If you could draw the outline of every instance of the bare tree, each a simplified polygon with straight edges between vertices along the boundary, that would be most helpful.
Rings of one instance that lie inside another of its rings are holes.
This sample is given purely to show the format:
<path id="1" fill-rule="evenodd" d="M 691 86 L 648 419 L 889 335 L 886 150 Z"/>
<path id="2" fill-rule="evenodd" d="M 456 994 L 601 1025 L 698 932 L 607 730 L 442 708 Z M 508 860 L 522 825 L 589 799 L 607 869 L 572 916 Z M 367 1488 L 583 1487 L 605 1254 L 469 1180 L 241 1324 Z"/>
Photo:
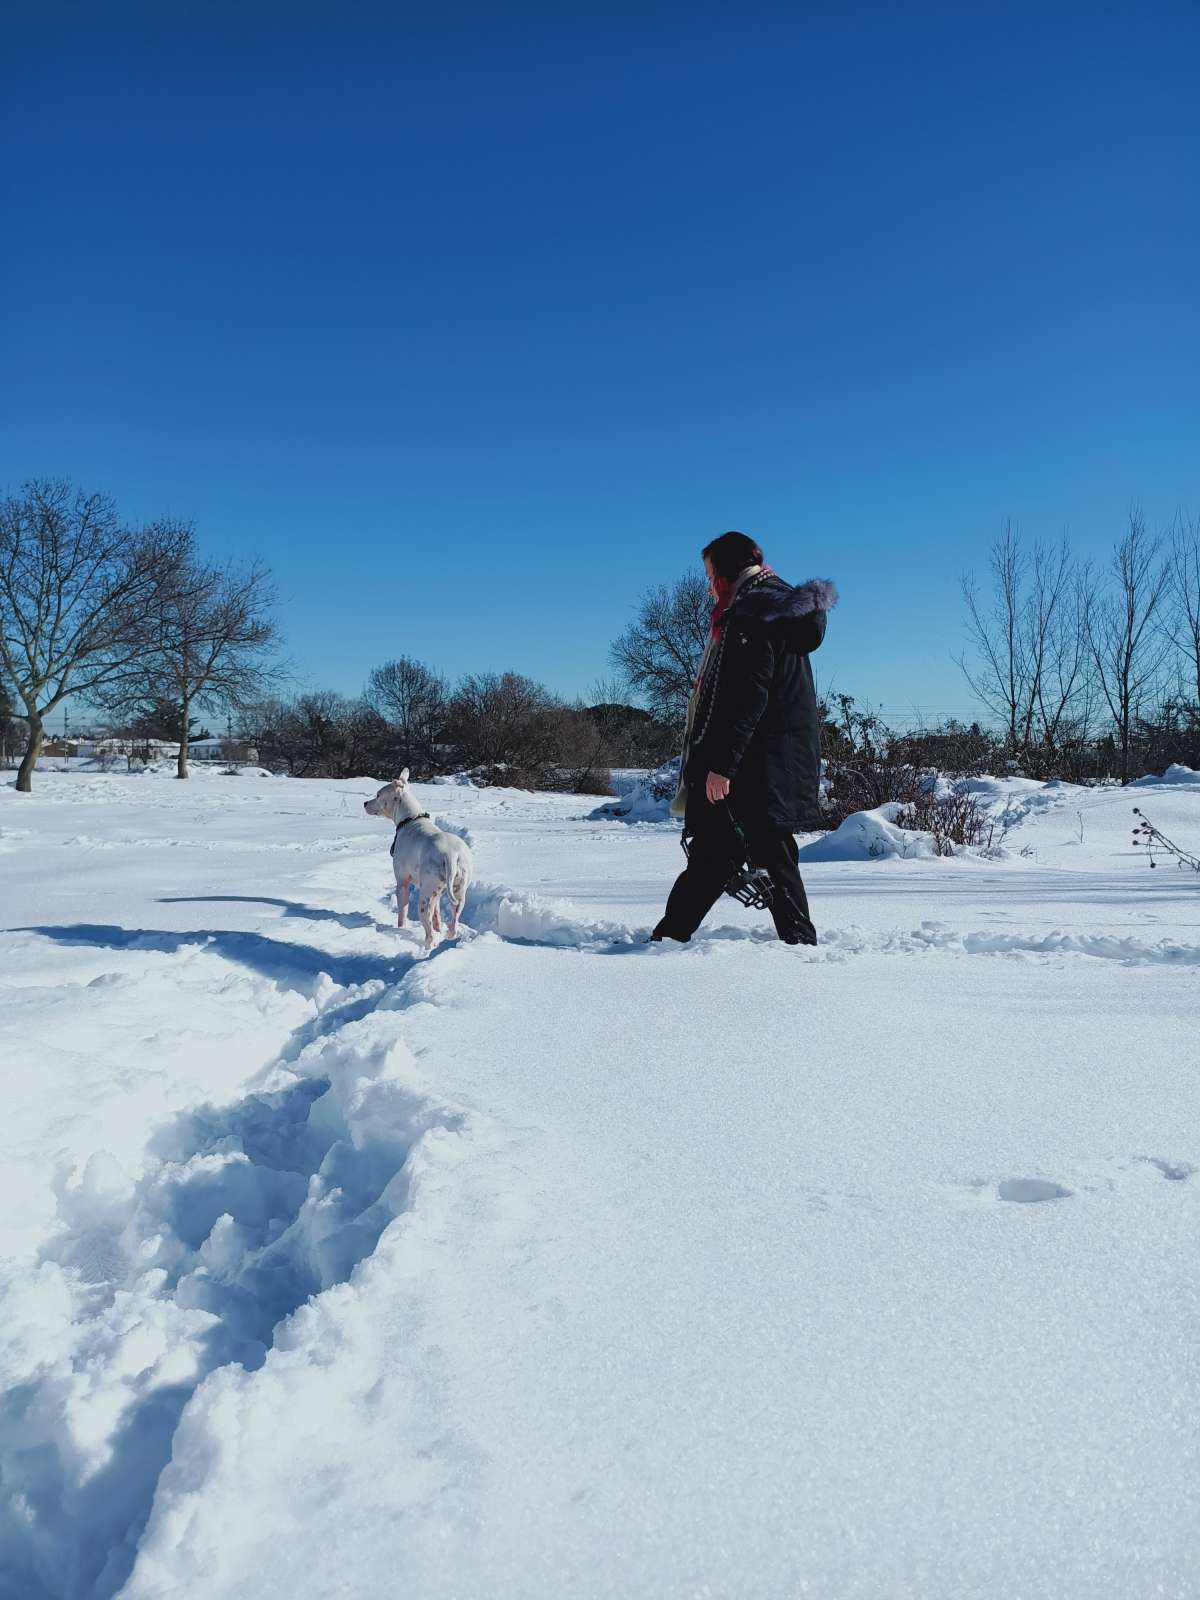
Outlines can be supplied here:
<path id="1" fill-rule="evenodd" d="M 1088 652 L 1082 624 L 1082 608 L 1086 585 L 1065 538 L 1054 545 L 1038 540 L 1028 553 L 1010 520 L 994 542 L 989 557 L 992 580 L 991 602 L 982 599 L 973 576 L 965 576 L 962 581 L 974 658 L 970 665 L 962 656 L 957 661 L 974 693 L 1004 724 L 1007 754 L 1034 768 L 1053 760 L 1058 741 L 1074 722 L 1087 698 Z"/>
<path id="2" fill-rule="evenodd" d="M 1180 516 L 1173 531 L 1169 556 L 1169 591 L 1164 624 L 1166 635 L 1180 653 L 1185 669 L 1187 694 L 1200 709 L 1200 518 Z"/>
<path id="3" fill-rule="evenodd" d="M 110 709 L 128 709 L 146 702 L 173 707 L 177 713 L 172 736 L 178 740 L 177 778 L 187 779 L 189 734 L 195 710 L 236 709 L 263 695 L 276 674 L 268 662 L 268 652 L 279 642 L 272 612 L 276 597 L 268 571 L 256 562 L 244 568 L 208 563 L 199 558 L 191 525 L 171 524 L 177 554 L 170 580 L 159 588 L 147 617 L 153 640 L 141 656 L 116 675 L 96 699 Z"/>
<path id="4" fill-rule="evenodd" d="M 1160 627 L 1170 579 L 1169 566 L 1161 557 L 1161 539 L 1148 535 L 1141 512 L 1130 512 L 1128 531 L 1113 550 L 1106 591 L 1090 595 L 1085 620 L 1086 635 L 1100 693 L 1109 711 L 1120 756 L 1121 783 L 1130 782 L 1130 753 L 1135 725 L 1159 679 L 1170 644 Z"/>
<path id="5" fill-rule="evenodd" d="M 399 769 L 408 766 L 416 776 L 428 776 L 437 766 L 437 743 L 445 725 L 450 688 L 444 678 L 422 663 L 411 658 L 401 657 L 374 669 L 369 677 L 363 698 L 389 726 L 398 744 L 397 759 Z"/>
<path id="6" fill-rule="evenodd" d="M 24 707 L 29 736 L 15 787 L 29 793 L 33 772 L 43 744 L 45 719 L 70 693 L 89 698 L 133 663 L 148 647 L 147 617 L 178 556 L 178 532 L 166 526 L 134 531 L 120 521 L 110 498 L 73 489 L 67 482 L 46 480 L 27 483 L 20 494 L 0 501 L 0 665 Z"/>
<path id="7" fill-rule="evenodd" d="M 236 726 L 238 739 L 248 747 L 254 748 L 261 763 L 273 770 L 284 768 L 292 773 L 293 768 L 289 753 L 289 741 L 291 708 L 283 701 L 274 696 L 240 707 Z"/>
<path id="8" fill-rule="evenodd" d="M 968 632 L 975 648 L 976 664 L 970 668 L 961 656 L 957 661 L 973 692 L 995 715 L 1003 719 L 1010 751 L 1015 754 L 1028 697 L 1028 668 L 1025 660 L 1022 624 L 1023 594 L 1026 563 L 1018 532 L 1009 519 L 990 549 L 989 564 L 992 576 L 991 604 L 981 599 L 973 574 L 962 577 L 962 591 L 968 614 Z"/>
<path id="9" fill-rule="evenodd" d="M 533 772 L 557 762 L 561 734 L 557 717 L 562 704 L 543 686 L 519 674 L 510 672 L 468 675 L 458 684 L 447 708 L 448 733 L 460 761 L 467 767 L 509 767 L 520 773 Z"/>
<path id="10" fill-rule="evenodd" d="M 657 586 L 643 594 L 636 617 L 612 645 L 610 652 L 612 664 L 623 683 L 661 721 L 681 730 L 686 717 L 686 710 L 709 635 L 712 603 L 703 576 L 688 572 L 672 586 Z"/>
<path id="11" fill-rule="evenodd" d="M 275 770 L 285 769 L 295 777 L 345 778 L 378 775 L 390 741 L 387 726 L 375 710 L 360 699 L 355 700 L 329 690 L 315 690 L 286 703 L 271 699 L 242 709 L 238 732 L 257 749 L 258 759 Z"/>
<path id="12" fill-rule="evenodd" d="M 1078 603 L 1079 593 L 1075 564 L 1066 538 L 1053 547 L 1040 541 L 1035 544 L 1029 566 L 1029 591 L 1022 613 L 1023 656 L 1027 687 L 1021 734 L 1022 748 L 1029 751 L 1035 744 L 1053 748 L 1059 730 L 1080 687 L 1086 653 Z"/>
<path id="13" fill-rule="evenodd" d="M 345 729 L 352 715 L 352 701 L 334 691 L 314 691 L 299 697 L 286 707 L 279 729 L 281 753 L 292 776 L 342 776 L 346 741 Z"/>

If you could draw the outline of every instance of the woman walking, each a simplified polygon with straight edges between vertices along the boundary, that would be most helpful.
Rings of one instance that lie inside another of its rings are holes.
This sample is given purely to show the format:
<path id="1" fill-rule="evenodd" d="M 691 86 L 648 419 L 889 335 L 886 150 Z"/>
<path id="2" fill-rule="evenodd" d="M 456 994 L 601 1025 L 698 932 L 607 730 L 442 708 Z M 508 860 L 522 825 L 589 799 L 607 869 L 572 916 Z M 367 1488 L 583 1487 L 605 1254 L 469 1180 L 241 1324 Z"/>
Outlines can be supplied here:
<path id="1" fill-rule="evenodd" d="M 670 893 L 664 915 L 650 937 L 687 942 L 746 858 L 769 874 L 772 891 L 771 911 L 779 938 L 790 944 L 816 944 L 816 934 L 799 870 L 795 832 L 818 823 L 819 721 L 809 657 L 824 638 L 827 613 L 838 599 L 833 583 L 820 579 L 792 588 L 764 564 L 762 549 L 746 535 L 734 530 L 709 543 L 702 552 L 714 604 L 711 633 L 689 709 L 679 788 L 671 813 L 683 818 L 689 861 Z"/>

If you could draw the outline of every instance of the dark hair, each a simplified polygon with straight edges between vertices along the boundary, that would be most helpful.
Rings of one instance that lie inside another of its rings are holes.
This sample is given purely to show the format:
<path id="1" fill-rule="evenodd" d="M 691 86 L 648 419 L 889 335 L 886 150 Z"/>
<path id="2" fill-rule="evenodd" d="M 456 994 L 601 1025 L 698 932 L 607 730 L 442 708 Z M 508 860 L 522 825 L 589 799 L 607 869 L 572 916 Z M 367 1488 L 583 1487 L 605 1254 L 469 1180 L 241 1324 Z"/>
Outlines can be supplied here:
<path id="1" fill-rule="evenodd" d="M 746 568 L 753 565 L 761 565 L 763 561 L 763 551 L 753 539 L 739 531 L 729 531 L 710 542 L 702 551 L 702 556 L 709 560 L 715 572 L 724 579 L 732 581 Z"/>

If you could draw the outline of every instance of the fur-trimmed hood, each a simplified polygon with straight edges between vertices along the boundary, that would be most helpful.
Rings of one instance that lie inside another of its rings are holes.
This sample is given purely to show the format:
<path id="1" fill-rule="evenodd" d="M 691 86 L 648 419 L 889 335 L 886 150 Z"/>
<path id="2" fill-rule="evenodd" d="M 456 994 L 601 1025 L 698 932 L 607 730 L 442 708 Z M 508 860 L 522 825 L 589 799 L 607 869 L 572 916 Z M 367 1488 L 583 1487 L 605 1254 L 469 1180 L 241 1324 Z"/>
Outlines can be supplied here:
<path id="1" fill-rule="evenodd" d="M 833 581 L 815 578 L 793 587 L 773 573 L 757 582 L 752 580 L 735 598 L 730 608 L 730 613 L 768 623 L 801 617 L 817 611 L 829 611 L 837 604 L 838 595 Z"/>

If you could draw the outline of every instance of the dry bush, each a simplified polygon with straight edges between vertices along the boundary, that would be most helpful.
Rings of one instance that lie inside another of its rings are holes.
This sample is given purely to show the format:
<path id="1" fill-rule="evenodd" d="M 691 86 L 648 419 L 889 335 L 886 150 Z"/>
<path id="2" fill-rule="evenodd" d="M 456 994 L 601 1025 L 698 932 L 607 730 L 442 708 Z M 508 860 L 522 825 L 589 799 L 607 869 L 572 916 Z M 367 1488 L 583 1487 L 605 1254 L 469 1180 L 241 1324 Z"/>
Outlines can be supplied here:
<path id="1" fill-rule="evenodd" d="M 606 767 L 592 767 L 582 774 L 572 774 L 566 792 L 588 795 L 611 797 L 614 791 L 611 773 Z"/>
<path id="2" fill-rule="evenodd" d="M 898 819 L 900 826 L 932 834 L 938 856 L 952 856 L 957 846 L 994 845 L 993 825 L 982 810 L 977 796 L 967 792 L 963 786 L 957 784 L 953 789 L 936 795 L 927 791 L 908 803 Z"/>

